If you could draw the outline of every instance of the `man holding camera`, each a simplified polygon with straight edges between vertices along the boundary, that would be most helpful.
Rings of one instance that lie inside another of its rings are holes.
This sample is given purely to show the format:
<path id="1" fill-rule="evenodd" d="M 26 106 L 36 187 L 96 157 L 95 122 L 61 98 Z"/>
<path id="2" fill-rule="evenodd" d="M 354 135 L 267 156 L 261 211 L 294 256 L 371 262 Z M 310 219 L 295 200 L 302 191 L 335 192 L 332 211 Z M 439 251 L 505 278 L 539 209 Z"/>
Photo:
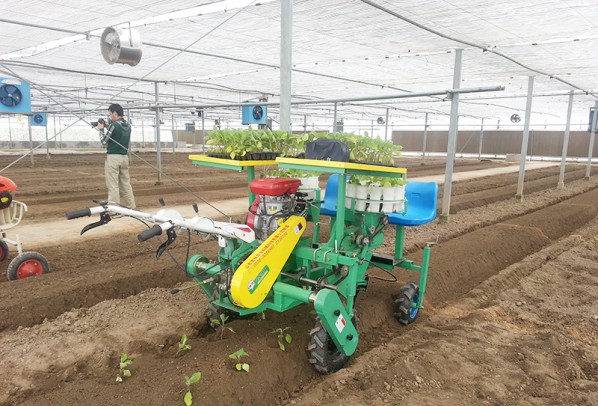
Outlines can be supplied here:
<path id="1" fill-rule="evenodd" d="M 98 120 L 97 127 L 100 132 L 100 140 L 102 144 L 106 146 L 107 150 L 105 165 L 105 175 L 108 192 L 108 200 L 132 209 L 136 208 L 133 192 L 130 182 L 129 169 L 129 149 L 132 127 L 123 117 L 124 114 L 122 106 L 118 104 L 111 104 L 108 109 L 110 114 L 109 115 L 111 121 L 109 125 L 102 119 Z M 107 133 L 105 130 L 107 125 Z"/>

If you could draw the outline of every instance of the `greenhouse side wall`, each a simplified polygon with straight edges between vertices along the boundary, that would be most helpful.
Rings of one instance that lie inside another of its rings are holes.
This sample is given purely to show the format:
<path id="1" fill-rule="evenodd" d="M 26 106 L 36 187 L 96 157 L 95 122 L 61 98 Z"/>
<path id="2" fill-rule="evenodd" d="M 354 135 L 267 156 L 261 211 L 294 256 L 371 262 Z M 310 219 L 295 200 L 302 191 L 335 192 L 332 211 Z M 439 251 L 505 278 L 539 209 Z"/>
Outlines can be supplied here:
<path id="1" fill-rule="evenodd" d="M 496 155 L 517 154 L 521 153 L 522 137 L 522 131 L 510 131 L 488 130 L 483 133 L 482 155 Z M 563 131 L 529 131 L 528 155 L 533 155 L 557 157 L 561 157 L 564 135 Z M 403 151 L 414 152 L 421 152 L 423 148 L 423 131 L 393 131 L 392 135 L 393 143 L 403 146 Z M 569 142 L 567 156 L 572 157 L 587 157 L 590 137 L 590 133 L 583 131 L 570 131 Z M 479 154 L 480 131 L 459 131 L 457 142 L 457 153 L 470 154 Z M 426 152 L 435 153 L 442 153 L 446 152 L 448 137 L 448 131 L 428 131 L 426 142 Z M 598 142 L 594 142 L 593 156 L 598 156 Z"/>

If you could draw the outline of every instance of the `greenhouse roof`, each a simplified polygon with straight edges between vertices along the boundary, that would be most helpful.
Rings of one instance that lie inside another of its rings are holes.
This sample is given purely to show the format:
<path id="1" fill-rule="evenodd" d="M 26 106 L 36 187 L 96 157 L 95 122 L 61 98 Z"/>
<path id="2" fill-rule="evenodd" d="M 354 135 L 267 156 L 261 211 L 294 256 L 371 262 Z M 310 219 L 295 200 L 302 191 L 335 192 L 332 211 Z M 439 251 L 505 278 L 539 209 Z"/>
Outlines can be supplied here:
<path id="1" fill-rule="evenodd" d="M 489 2 L 485 0 L 425 0 L 410 2 L 379 0 L 294 0 L 293 5 L 292 40 L 292 101 L 311 101 L 444 91 L 452 88 L 456 49 L 463 49 L 461 88 L 504 87 L 504 91 L 462 93 L 459 114 L 465 119 L 509 120 L 512 114 L 524 115 L 529 77 L 534 76 L 532 119 L 541 122 L 565 123 L 569 91 L 575 91 L 573 121 L 587 120 L 588 110 L 594 105 L 598 91 L 598 6 L 594 0 L 506 0 Z M 30 82 L 33 111 L 61 111 L 104 110 L 111 100 L 129 108 L 146 108 L 155 102 L 155 83 L 159 83 L 160 103 L 180 106 L 179 112 L 188 111 L 190 106 L 232 104 L 267 96 L 270 103 L 280 100 L 281 1 L 265 0 L 190 1 L 138 0 L 127 1 L 5 0 L 0 5 L 0 76 L 20 78 Z M 448 120 L 451 105 L 446 96 L 432 96 L 345 103 L 345 111 L 363 115 L 367 103 L 369 114 L 379 115 L 386 108 L 406 120 L 421 120 L 425 112 Z M 141 61 L 135 66 L 107 63 L 100 52 L 100 36 L 109 26 L 138 30 L 143 44 Z M 331 104 L 292 105 L 292 119 L 303 122 L 303 115 L 330 115 Z M 278 108 L 269 110 L 275 117 Z"/>

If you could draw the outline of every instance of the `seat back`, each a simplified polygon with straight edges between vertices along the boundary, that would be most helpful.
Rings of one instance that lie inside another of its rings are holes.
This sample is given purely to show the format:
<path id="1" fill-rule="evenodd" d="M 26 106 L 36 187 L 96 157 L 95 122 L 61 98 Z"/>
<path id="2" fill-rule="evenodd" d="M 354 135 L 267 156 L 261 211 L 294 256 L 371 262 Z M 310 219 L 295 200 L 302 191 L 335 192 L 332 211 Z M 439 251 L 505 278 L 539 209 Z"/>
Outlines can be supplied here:
<path id="1" fill-rule="evenodd" d="M 10 206 L 4 209 L 0 209 L 0 231 L 5 231 L 14 227 L 19 224 L 22 218 L 25 211 L 27 211 L 27 207 L 24 203 L 14 200 L 10 203 Z"/>
<path id="2" fill-rule="evenodd" d="M 415 226 L 424 224 L 433 221 L 436 217 L 437 212 L 438 184 L 435 182 L 417 182 L 413 181 L 407 183 L 405 191 L 405 196 L 407 200 L 407 212 L 403 215 L 396 213 L 389 214 L 389 223 L 392 224 L 407 226 Z"/>
<path id="3" fill-rule="evenodd" d="M 326 184 L 324 201 L 321 207 L 321 214 L 332 216 L 336 216 L 336 208 L 338 197 L 338 188 L 339 174 L 331 174 Z"/>

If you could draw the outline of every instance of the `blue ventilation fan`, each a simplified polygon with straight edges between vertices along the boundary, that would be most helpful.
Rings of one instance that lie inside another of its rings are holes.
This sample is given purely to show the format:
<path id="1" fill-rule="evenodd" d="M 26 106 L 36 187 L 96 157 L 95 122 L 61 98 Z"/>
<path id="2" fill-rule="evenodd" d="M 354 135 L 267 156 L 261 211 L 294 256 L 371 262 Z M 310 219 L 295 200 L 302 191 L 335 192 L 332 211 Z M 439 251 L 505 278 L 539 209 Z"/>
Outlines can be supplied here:
<path id="1" fill-rule="evenodd" d="M 47 124 L 47 117 L 46 113 L 34 113 L 30 118 L 30 122 L 31 126 L 46 126 Z"/>
<path id="2" fill-rule="evenodd" d="M 256 106 L 242 106 L 242 125 L 255 124 L 267 124 L 267 106 L 254 105 Z"/>
<path id="3" fill-rule="evenodd" d="M 27 82 L 17 79 L 0 77 L 0 112 L 17 113 L 27 113 L 31 112 L 30 86 Z"/>

